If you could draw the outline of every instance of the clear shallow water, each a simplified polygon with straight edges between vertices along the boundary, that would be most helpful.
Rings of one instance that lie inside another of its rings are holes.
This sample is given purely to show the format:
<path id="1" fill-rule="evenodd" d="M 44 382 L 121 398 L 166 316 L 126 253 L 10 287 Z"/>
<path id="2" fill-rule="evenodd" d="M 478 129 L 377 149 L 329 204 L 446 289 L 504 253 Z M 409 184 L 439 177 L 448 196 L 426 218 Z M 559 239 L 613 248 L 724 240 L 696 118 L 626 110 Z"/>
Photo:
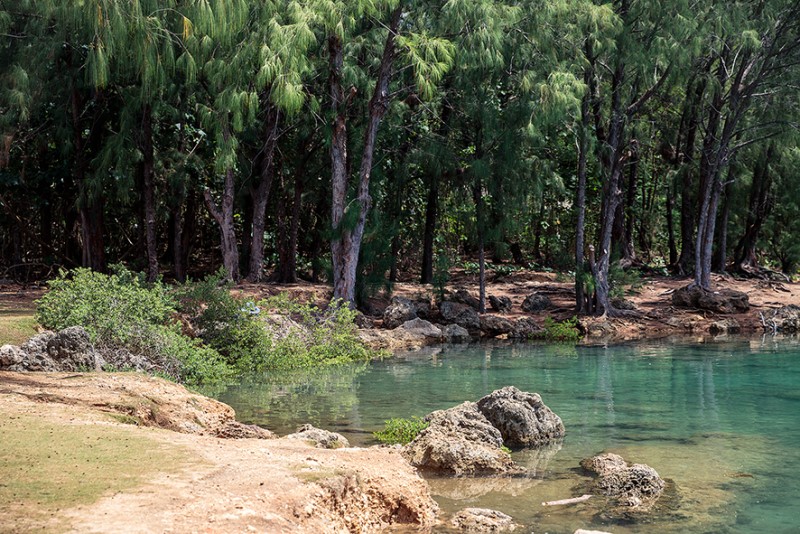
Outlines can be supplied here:
<path id="1" fill-rule="evenodd" d="M 635 344 L 605 348 L 532 345 L 449 347 L 399 355 L 386 361 L 301 373 L 254 377 L 215 395 L 235 408 L 241 421 L 263 425 L 284 435 L 306 422 L 344 434 L 354 444 L 374 444 L 371 432 L 380 429 L 387 418 L 420 415 L 475 399 L 506 385 L 540 393 L 545 403 L 561 416 L 568 432 L 563 444 L 550 450 L 514 452 L 514 460 L 529 468 L 530 476 L 522 478 L 430 479 L 433 494 L 443 509 L 452 511 L 468 506 L 492 507 L 509 514 L 527 527 L 524 532 L 572 533 L 576 528 L 592 528 L 618 532 L 800 532 L 800 342 L 773 339 L 701 344 L 684 342 Z M 675 483 L 662 508 L 648 518 L 630 521 L 604 516 L 593 501 L 576 506 L 544 508 L 541 502 L 581 495 L 586 479 L 577 472 L 580 459 L 605 450 L 622 454 L 627 460 L 649 464 Z"/>

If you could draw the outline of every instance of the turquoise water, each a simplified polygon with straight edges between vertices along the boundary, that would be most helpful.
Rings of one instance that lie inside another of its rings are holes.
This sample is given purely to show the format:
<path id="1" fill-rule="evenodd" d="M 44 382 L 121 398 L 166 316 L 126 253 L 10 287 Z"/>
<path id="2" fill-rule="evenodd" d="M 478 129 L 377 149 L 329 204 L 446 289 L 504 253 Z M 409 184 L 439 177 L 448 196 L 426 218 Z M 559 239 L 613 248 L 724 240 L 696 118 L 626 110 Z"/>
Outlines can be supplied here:
<path id="1" fill-rule="evenodd" d="M 353 444 L 374 444 L 371 434 L 388 418 L 420 415 L 475 399 L 506 385 L 540 393 L 545 403 L 562 417 L 568 433 L 563 443 L 549 450 L 516 452 L 513 459 L 529 468 L 530 476 L 517 478 L 431 479 L 432 493 L 444 510 L 453 511 L 468 506 L 490 507 L 509 513 L 529 531 L 559 533 L 587 527 L 615 532 L 800 532 L 800 344 L 795 340 L 756 339 L 713 343 L 646 343 L 607 347 L 577 347 L 537 345 L 447 347 L 396 356 L 384 361 L 317 371 L 310 376 L 299 373 L 249 379 L 216 395 L 235 408 L 240 420 L 265 426 L 282 434 L 294 431 L 297 426 L 306 422 L 344 434 Z M 580 459 L 604 451 L 615 451 L 631 461 L 649 464 L 673 484 L 663 506 L 649 516 L 627 519 L 603 515 L 596 501 L 569 507 L 543 507 L 541 502 L 581 495 L 586 481 L 577 468 Z"/>

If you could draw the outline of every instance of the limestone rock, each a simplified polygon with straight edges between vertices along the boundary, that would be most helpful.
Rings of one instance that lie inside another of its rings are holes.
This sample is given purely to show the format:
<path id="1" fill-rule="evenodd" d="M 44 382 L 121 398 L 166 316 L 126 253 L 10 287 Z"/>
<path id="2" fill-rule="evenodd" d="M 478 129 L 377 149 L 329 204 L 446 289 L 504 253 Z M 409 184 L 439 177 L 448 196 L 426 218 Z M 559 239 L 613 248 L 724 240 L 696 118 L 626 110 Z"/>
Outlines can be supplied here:
<path id="1" fill-rule="evenodd" d="M 100 370 L 103 360 L 91 344 L 88 333 L 81 327 L 68 327 L 57 333 L 48 331 L 34 336 L 19 347 L 7 345 L 0 349 L 0 367 L 12 371 L 43 371 L 47 372 L 93 370 Z"/>
<path id="2" fill-rule="evenodd" d="M 508 313 L 512 308 L 512 302 L 510 298 L 506 296 L 497 297 L 495 296 L 488 296 L 491 308 L 495 311 L 499 313 Z"/>
<path id="3" fill-rule="evenodd" d="M 442 338 L 445 343 L 469 343 L 472 339 L 468 331 L 464 328 L 456 324 L 452 324 L 442 327 Z"/>
<path id="4" fill-rule="evenodd" d="M 745 312 L 749 310 L 749 298 L 746 293 L 730 290 L 721 290 L 717 292 L 707 291 L 695 286 L 687 286 L 676 290 L 672 295 L 672 302 L 675 306 L 702 309 L 717 312 L 715 313 L 727 314 L 739 312 Z"/>
<path id="5" fill-rule="evenodd" d="M 424 419 L 430 423 L 413 441 L 404 448 L 404 454 L 412 465 L 424 470 L 459 475 L 490 474 L 519 471 L 507 453 L 502 450 L 503 440 L 500 432 L 479 412 L 476 403 L 466 402 L 456 407 L 431 413 Z"/>
<path id="6" fill-rule="evenodd" d="M 373 321 L 368 317 L 359 311 L 354 318 L 354 322 L 357 327 L 361 329 L 370 329 L 374 327 Z"/>
<path id="7" fill-rule="evenodd" d="M 644 464 L 635 464 L 629 465 L 620 455 L 605 453 L 594 457 L 582 460 L 581 465 L 584 469 L 596 474 L 595 485 L 600 492 L 616 501 L 617 505 L 623 508 L 638 511 L 646 511 L 655 503 L 662 494 L 666 485 L 664 481 L 653 468 Z"/>
<path id="8" fill-rule="evenodd" d="M 633 302 L 624 298 L 614 298 L 611 302 L 613 307 L 619 310 L 627 310 L 631 311 L 637 309 L 636 304 Z"/>
<path id="9" fill-rule="evenodd" d="M 537 293 L 532 293 L 526 297 L 522 304 L 522 309 L 529 313 L 535 313 L 543 311 L 550 308 L 552 304 L 551 300 L 545 295 Z"/>
<path id="10" fill-rule="evenodd" d="M 471 294 L 465 289 L 457 289 L 453 296 L 454 300 L 459 303 L 464 304 L 472 308 L 476 311 L 480 309 L 480 300 Z"/>
<path id="11" fill-rule="evenodd" d="M 350 446 L 348 440 L 339 434 L 317 428 L 309 424 L 300 427 L 296 433 L 286 436 L 287 439 L 295 439 L 315 442 L 317 448 L 334 449 L 346 447 Z"/>
<path id="12" fill-rule="evenodd" d="M 495 510 L 480 508 L 465 508 L 454 515 L 450 522 L 451 526 L 457 529 L 468 532 L 487 532 L 491 533 L 500 532 L 510 532 L 515 530 L 517 526 L 509 515 L 503 513 Z"/>
<path id="13" fill-rule="evenodd" d="M 0 368 L 9 368 L 17 365 L 21 363 L 24 357 L 24 352 L 17 346 L 7 344 L 0 347 Z"/>
<path id="14" fill-rule="evenodd" d="M 709 331 L 712 335 L 727 334 L 733 334 L 741 331 L 741 324 L 733 318 L 726 318 L 712 323 L 709 327 Z"/>
<path id="15" fill-rule="evenodd" d="M 383 324 L 384 328 L 391 329 L 397 328 L 406 322 L 418 317 L 417 308 L 411 300 L 401 297 L 393 297 L 391 303 L 384 312 L 383 317 Z"/>
<path id="16" fill-rule="evenodd" d="M 487 315 L 489 314 L 480 316 L 480 325 L 482 334 L 486 337 L 495 337 L 508 334 L 513 330 L 513 323 L 506 318 L 495 315 Z"/>
<path id="17" fill-rule="evenodd" d="M 771 314 L 764 314 L 767 318 L 767 328 L 771 329 L 774 325 L 775 330 L 786 333 L 795 333 L 800 332 L 800 306 L 796 305 L 789 305 L 773 310 Z"/>
<path id="18" fill-rule="evenodd" d="M 250 425 L 235 421 L 229 421 L 212 432 L 217 437 L 227 439 L 273 439 L 277 437 L 273 432 L 255 425 Z"/>
<path id="19" fill-rule="evenodd" d="M 470 331 L 476 331 L 480 330 L 480 317 L 475 309 L 462 303 L 452 302 L 447 301 L 441 303 L 439 307 L 441 315 L 442 322 L 446 324 L 456 324 Z"/>
<path id="20" fill-rule="evenodd" d="M 484 397 L 477 402 L 478 409 L 494 427 L 499 430 L 506 445 L 510 447 L 535 447 L 548 444 L 562 438 L 566 432 L 562 420 L 543 403 L 539 394 L 523 392 L 512 386 L 507 386 Z"/>
<path id="21" fill-rule="evenodd" d="M 418 338 L 423 338 L 431 343 L 440 341 L 442 337 L 442 330 L 425 319 L 416 318 L 402 324 L 399 328 L 403 330 L 407 336 Z"/>
<path id="22" fill-rule="evenodd" d="M 389 350 L 406 349 L 415 350 L 433 344 L 441 342 L 443 337 L 442 331 L 438 327 L 427 321 L 419 318 L 415 318 L 392 330 L 376 329 L 363 329 L 358 332 L 359 338 L 366 344 L 375 349 L 385 349 Z"/>
<path id="23" fill-rule="evenodd" d="M 509 337 L 513 339 L 519 339 L 526 340 L 535 339 L 541 336 L 543 329 L 530 317 L 521 317 L 514 322 L 511 330 L 509 333 Z"/>

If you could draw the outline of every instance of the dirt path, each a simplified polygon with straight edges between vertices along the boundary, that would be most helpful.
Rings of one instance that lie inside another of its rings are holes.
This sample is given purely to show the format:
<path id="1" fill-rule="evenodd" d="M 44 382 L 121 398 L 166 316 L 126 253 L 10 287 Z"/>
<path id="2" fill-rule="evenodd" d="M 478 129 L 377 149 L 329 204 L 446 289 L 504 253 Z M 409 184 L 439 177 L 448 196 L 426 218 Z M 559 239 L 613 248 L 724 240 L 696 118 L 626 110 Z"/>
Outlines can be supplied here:
<path id="1" fill-rule="evenodd" d="M 129 413 L 129 406 L 119 406 L 120 395 L 135 394 L 149 399 L 165 413 L 161 421 L 176 427 L 177 417 L 193 418 L 191 408 L 170 411 L 165 398 L 192 406 L 203 399 L 165 381 L 136 375 L 0 374 L 0 419 L 21 423 L 0 425 L 3 447 L 0 453 L 0 480 L 19 481 L 17 489 L 5 491 L 0 483 L 0 531 L 152 532 L 368 532 L 399 525 L 424 528 L 434 523 L 437 510 L 425 483 L 395 450 L 385 448 L 321 450 L 306 442 L 287 439 L 222 439 L 210 435 L 219 413 L 202 430 L 203 420 L 186 421 L 182 427 L 200 433 L 185 433 L 117 422 Z M 91 494 L 84 491 L 92 472 L 95 478 L 108 478 Z M 29 459 L 25 447 L 41 447 L 43 453 Z M 76 452 L 67 459 L 57 452 L 67 447 Z M 76 442 L 61 442 L 75 433 L 80 436 Z M 86 438 L 102 430 L 97 442 Z M 99 442 L 106 446 L 106 452 L 93 449 Z M 156 419 L 140 423 L 159 425 Z M 120 458 L 119 451 L 133 451 Z M 36 441 L 40 433 L 46 443 Z M 126 478 L 134 483 L 120 485 Z"/>

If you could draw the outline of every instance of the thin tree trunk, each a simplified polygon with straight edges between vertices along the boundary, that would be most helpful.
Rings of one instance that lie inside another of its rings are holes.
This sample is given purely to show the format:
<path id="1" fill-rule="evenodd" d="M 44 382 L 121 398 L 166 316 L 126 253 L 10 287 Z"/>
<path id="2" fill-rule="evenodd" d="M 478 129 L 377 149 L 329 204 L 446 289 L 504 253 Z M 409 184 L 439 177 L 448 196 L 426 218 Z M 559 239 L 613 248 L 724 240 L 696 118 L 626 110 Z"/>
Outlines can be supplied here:
<path id="1" fill-rule="evenodd" d="M 160 272 L 158 257 L 156 204 L 155 197 L 155 172 L 153 138 L 152 117 L 152 108 L 149 104 L 145 104 L 142 110 L 141 131 L 139 137 L 139 149 L 142 154 L 142 161 L 140 165 L 143 189 L 145 250 L 148 264 L 147 275 L 147 280 L 151 282 L 157 280 Z"/>
<path id="2" fill-rule="evenodd" d="M 221 206 L 217 205 L 209 189 L 204 190 L 204 199 L 206 207 L 219 226 L 221 239 L 221 250 L 223 261 L 223 265 L 229 280 L 238 281 L 240 277 L 239 264 L 239 250 L 235 231 L 234 214 L 235 188 L 235 176 L 233 168 L 227 168 L 225 172 Z M 223 126 L 223 135 L 226 141 L 230 134 L 226 126 Z"/>
<path id="3" fill-rule="evenodd" d="M 584 285 L 585 261 L 584 253 L 585 249 L 585 227 L 587 172 L 587 164 L 589 145 L 590 103 L 591 96 L 589 79 L 594 75 L 587 67 L 584 77 L 587 87 L 587 91 L 582 101 L 581 110 L 581 126 L 579 131 L 578 148 L 578 156 L 576 198 L 576 238 L 575 261 L 575 275 L 576 309 L 577 313 L 591 313 L 585 306 L 585 289 Z M 587 56 L 591 57 L 591 50 L 587 43 Z"/>
<path id="4" fill-rule="evenodd" d="M 426 206 L 426 214 L 423 241 L 422 268 L 421 279 L 421 283 L 426 284 L 433 283 L 434 246 L 435 234 L 438 213 L 439 179 L 438 175 L 432 175 L 430 178 Z"/>
<path id="5" fill-rule="evenodd" d="M 252 231 L 249 250 L 249 268 L 247 277 L 248 281 L 255 282 L 262 280 L 264 257 L 264 236 L 266 220 L 266 210 L 274 176 L 274 156 L 279 135 L 280 114 L 274 106 L 269 105 L 265 122 L 265 138 L 260 161 L 260 180 L 258 186 L 251 191 L 252 201 Z"/>
<path id="6" fill-rule="evenodd" d="M 737 270 L 743 272 L 750 272 L 758 267 L 756 251 L 760 232 L 764 222 L 769 215 L 772 207 L 771 196 L 772 178 L 769 169 L 769 163 L 774 158 L 775 145 L 771 142 L 758 160 L 753 171 L 753 177 L 751 187 L 748 213 L 744 233 L 737 244 L 735 252 L 735 265 Z"/>
<path id="7" fill-rule="evenodd" d="M 669 265 L 676 265 L 678 261 L 678 254 L 675 237 L 674 224 L 673 188 L 668 179 L 665 185 L 665 199 L 666 203 L 665 208 L 668 239 L 669 257 Z"/>

